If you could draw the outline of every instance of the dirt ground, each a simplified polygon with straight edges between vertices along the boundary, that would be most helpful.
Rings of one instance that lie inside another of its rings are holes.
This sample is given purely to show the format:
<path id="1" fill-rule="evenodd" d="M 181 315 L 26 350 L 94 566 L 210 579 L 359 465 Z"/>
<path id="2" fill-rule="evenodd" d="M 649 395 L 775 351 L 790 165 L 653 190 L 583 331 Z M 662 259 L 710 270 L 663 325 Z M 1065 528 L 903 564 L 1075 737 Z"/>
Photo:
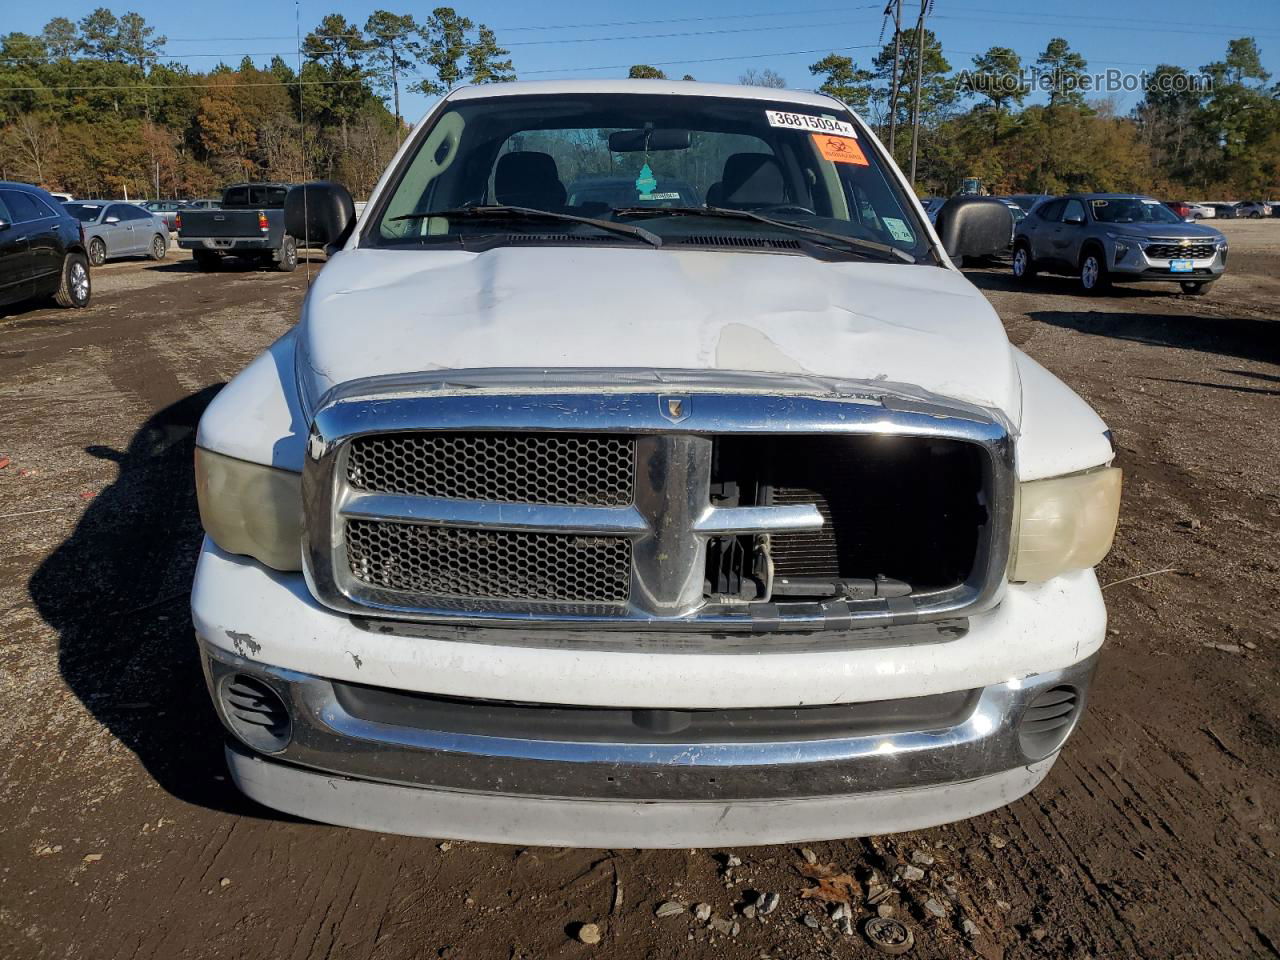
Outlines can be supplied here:
<path id="1" fill-rule="evenodd" d="M 802 899 L 801 852 L 785 847 L 659 852 L 527 849 L 382 836 L 288 819 L 245 801 L 224 776 L 220 735 L 197 664 L 186 600 L 199 533 L 190 475 L 194 425 L 213 393 L 294 320 L 308 274 L 198 273 L 176 254 L 162 264 L 116 264 L 95 272 L 95 305 L 83 312 L 21 307 L 0 311 L 0 465 L 0 581 L 0 957 L 155 958 L 641 958 L 880 957 L 861 937 L 841 934 L 815 901 Z M 888 901 L 915 933 L 914 957 L 1280 957 L 1280 788 L 1280 496 L 1280 220 L 1230 223 L 1232 272 L 1204 298 L 1149 285 L 1085 299 L 1067 279 L 1047 278 L 1020 290 L 1002 268 L 970 273 L 1000 311 L 1012 339 L 1088 398 L 1115 430 L 1127 483 L 1117 546 L 1101 568 L 1112 624 L 1090 710 L 1050 776 L 1031 796 L 983 818 L 914 834 L 814 845 L 812 854 L 863 881 L 915 856 L 926 876 L 897 886 Z M 707 903 L 724 919 L 759 890 L 780 893 L 780 907 L 765 919 L 740 916 L 737 935 L 719 933 L 690 916 L 654 917 L 660 902 Z M 580 922 L 598 923 L 604 940 L 592 948 L 572 938 Z"/>

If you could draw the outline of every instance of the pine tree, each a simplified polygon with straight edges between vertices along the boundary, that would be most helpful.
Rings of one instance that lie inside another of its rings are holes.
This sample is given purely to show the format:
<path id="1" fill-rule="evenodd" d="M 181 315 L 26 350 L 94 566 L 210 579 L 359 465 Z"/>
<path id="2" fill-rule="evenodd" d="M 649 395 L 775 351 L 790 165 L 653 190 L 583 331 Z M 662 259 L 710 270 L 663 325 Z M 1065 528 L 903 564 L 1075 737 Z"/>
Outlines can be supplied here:
<path id="1" fill-rule="evenodd" d="M 467 58 L 469 79 L 475 83 L 492 83 L 513 81 L 517 78 L 508 51 L 498 45 L 494 31 L 486 25 L 480 24 L 477 39 L 468 49 Z"/>
<path id="2" fill-rule="evenodd" d="M 435 71 L 436 79 L 424 79 L 417 86 L 422 93 L 440 95 L 458 85 L 464 75 L 462 60 L 467 56 L 469 48 L 468 34 L 475 26 L 473 21 L 460 15 L 451 7 L 441 7 L 435 9 L 429 19 L 419 27 L 419 34 L 426 46 L 426 61 Z"/>
<path id="3" fill-rule="evenodd" d="M 1049 106 L 1071 105 L 1079 107 L 1084 105 L 1085 98 L 1079 82 L 1084 75 L 1088 63 L 1081 54 L 1071 49 L 1067 40 L 1059 36 L 1050 40 L 1045 50 L 1037 59 L 1037 64 L 1044 68 L 1044 73 L 1049 77 Z"/>

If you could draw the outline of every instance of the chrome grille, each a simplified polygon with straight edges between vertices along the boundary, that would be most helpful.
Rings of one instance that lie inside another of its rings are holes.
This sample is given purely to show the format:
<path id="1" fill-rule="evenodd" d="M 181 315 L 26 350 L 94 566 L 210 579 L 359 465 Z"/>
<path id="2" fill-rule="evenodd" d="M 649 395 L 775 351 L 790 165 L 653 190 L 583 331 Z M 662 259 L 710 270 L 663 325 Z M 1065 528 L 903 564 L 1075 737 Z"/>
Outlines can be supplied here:
<path id="1" fill-rule="evenodd" d="M 660 624 L 672 629 L 832 629 L 855 622 L 883 624 L 965 615 L 993 604 L 1005 568 L 1013 484 L 1012 445 L 1003 422 L 965 404 L 901 396 L 874 384 L 809 379 L 777 387 L 775 375 L 726 374 L 722 392 L 715 371 L 697 373 L 702 391 L 663 393 L 693 376 L 682 372 L 552 371 L 482 371 L 353 384 L 328 396 L 313 416 L 303 480 L 308 578 L 319 601 L 342 612 L 437 622 Z M 876 443 L 918 451 L 964 448 L 983 465 L 985 517 L 935 510 L 938 521 L 902 534 L 921 502 L 944 501 L 953 470 L 932 451 L 924 464 L 903 464 L 883 457 L 799 455 L 822 436 L 858 451 Z M 758 488 L 712 494 L 714 465 L 725 437 L 738 438 L 747 463 L 790 463 L 795 469 L 758 475 Z M 848 602 L 819 603 L 800 590 L 834 574 L 850 583 L 873 576 L 927 586 L 892 603 L 848 589 Z M 973 576 L 897 576 L 898 559 L 958 553 L 934 548 L 934 540 L 962 535 L 980 541 L 964 559 Z M 737 543 L 737 591 L 706 582 L 711 544 Z M 781 550 L 789 591 L 773 599 L 767 537 Z M 847 484 L 836 460 L 862 470 Z M 926 488 L 900 481 L 906 476 L 934 478 Z M 505 391 L 462 389 L 494 383 Z M 902 440 L 885 440 L 886 423 Z M 652 375 L 653 390 L 637 386 Z"/>
<path id="2" fill-rule="evenodd" d="M 560 603 L 625 603 L 628 599 L 631 574 L 631 541 L 624 537 L 466 529 L 387 521 L 350 520 L 346 524 L 347 555 L 352 577 L 372 587 L 411 594 L 419 601 L 459 598 L 507 601 L 550 601 Z"/>
<path id="3" fill-rule="evenodd" d="M 624 506 L 632 503 L 635 456 L 634 438 L 612 435 L 546 433 L 541 434 L 424 432 L 374 435 L 353 439 L 347 462 L 347 478 L 353 488 L 371 492 L 512 503 L 596 506 Z"/>
<path id="4" fill-rule="evenodd" d="M 1176 259 L 1180 258 L 1201 259 L 1208 259 L 1213 257 L 1216 251 L 1214 244 L 1210 243 L 1185 244 L 1175 243 L 1153 243 L 1145 246 L 1145 252 L 1149 259 Z"/>

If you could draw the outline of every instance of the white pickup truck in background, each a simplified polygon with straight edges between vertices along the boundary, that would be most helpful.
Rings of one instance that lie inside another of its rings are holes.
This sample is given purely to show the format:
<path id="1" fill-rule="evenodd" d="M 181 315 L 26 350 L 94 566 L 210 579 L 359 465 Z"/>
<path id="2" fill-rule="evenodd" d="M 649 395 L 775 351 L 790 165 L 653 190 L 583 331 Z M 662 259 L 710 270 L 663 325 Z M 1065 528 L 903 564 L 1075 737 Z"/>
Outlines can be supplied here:
<path id="1" fill-rule="evenodd" d="M 344 189 L 324 183 L 290 193 L 288 234 L 331 242 L 334 253 L 309 292 L 299 324 L 221 391 L 199 425 L 196 475 L 206 536 L 193 590 L 194 619 L 213 702 L 230 735 L 226 759 L 241 790 L 268 806 L 317 820 L 391 832 L 527 844 L 666 847 L 799 841 L 922 828 L 990 810 L 1029 792 L 1046 775 L 1083 710 L 1106 624 L 1094 566 L 1111 546 L 1121 482 L 1107 428 L 1077 395 L 1010 344 L 994 310 L 951 260 L 1009 235 L 1009 211 L 979 197 L 950 203 L 934 229 L 874 134 L 842 104 L 819 94 L 665 81 L 517 83 L 459 89 L 444 98 L 400 150 L 356 224 Z"/>

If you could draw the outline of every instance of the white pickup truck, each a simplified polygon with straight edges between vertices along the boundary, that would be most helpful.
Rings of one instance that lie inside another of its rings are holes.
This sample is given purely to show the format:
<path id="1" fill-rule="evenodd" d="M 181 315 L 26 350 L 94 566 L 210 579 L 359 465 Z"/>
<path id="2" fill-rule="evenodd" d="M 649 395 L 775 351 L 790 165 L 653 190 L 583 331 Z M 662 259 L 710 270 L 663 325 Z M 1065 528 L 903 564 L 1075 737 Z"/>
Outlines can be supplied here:
<path id="1" fill-rule="evenodd" d="M 527 82 L 462 88 L 443 98 L 403 145 L 356 224 L 344 189 L 324 183 L 290 194 L 291 233 L 329 243 L 333 255 L 312 286 L 297 324 L 217 395 L 198 427 L 197 480 L 205 538 L 192 594 L 195 627 L 234 782 L 262 804 L 306 818 L 388 832 L 526 844 L 656 848 L 800 841 L 922 828 L 988 811 L 1027 793 L 1046 775 L 1083 711 L 1106 623 L 1094 566 L 1111 546 L 1121 483 L 1107 427 L 1078 396 L 1009 343 L 996 312 L 951 262 L 973 244 L 1008 240 L 1008 210 L 982 199 L 952 202 L 935 229 L 870 129 L 841 103 L 816 93 L 669 81 Z"/>

